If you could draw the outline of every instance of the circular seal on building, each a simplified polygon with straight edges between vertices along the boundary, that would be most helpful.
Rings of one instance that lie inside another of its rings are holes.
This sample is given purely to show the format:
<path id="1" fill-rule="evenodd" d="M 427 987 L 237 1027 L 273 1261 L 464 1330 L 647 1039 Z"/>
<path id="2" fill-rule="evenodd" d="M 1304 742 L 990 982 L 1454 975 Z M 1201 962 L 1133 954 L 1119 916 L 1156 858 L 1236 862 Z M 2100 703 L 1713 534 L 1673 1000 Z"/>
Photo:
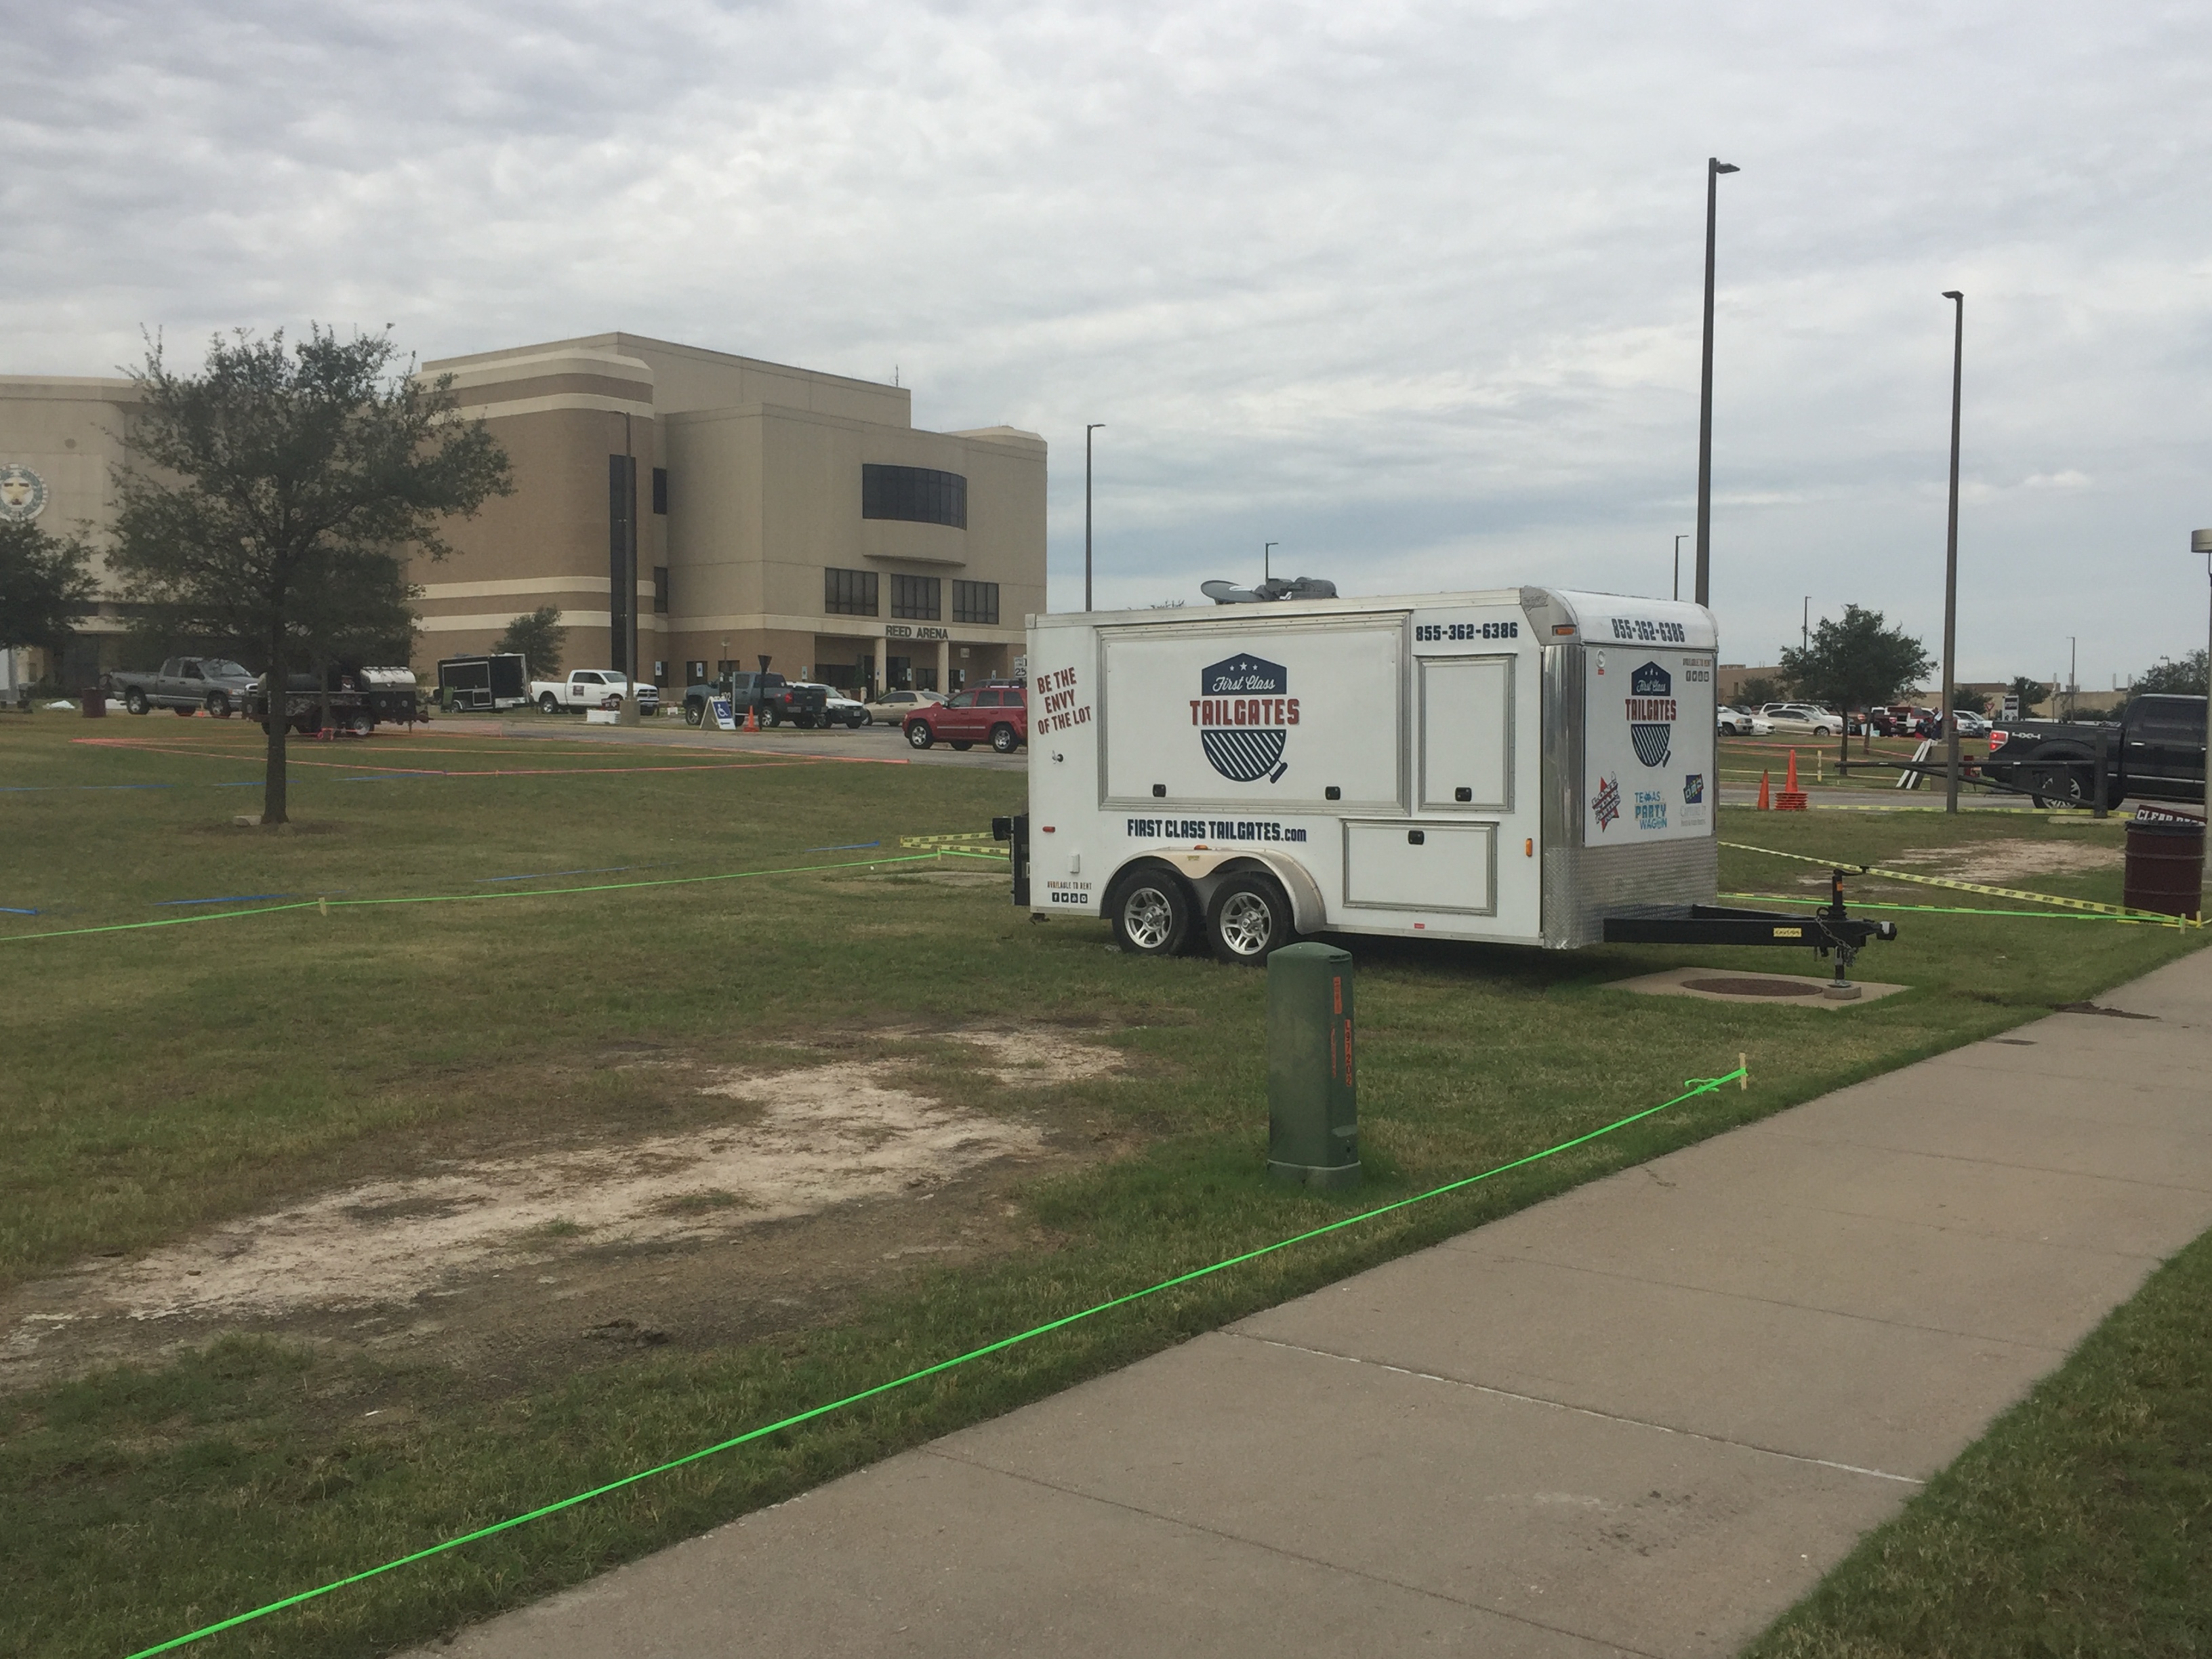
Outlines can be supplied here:
<path id="1" fill-rule="evenodd" d="M 41 475 L 21 464 L 0 465 L 0 520 L 27 522 L 37 519 L 47 503 L 48 488 Z"/>

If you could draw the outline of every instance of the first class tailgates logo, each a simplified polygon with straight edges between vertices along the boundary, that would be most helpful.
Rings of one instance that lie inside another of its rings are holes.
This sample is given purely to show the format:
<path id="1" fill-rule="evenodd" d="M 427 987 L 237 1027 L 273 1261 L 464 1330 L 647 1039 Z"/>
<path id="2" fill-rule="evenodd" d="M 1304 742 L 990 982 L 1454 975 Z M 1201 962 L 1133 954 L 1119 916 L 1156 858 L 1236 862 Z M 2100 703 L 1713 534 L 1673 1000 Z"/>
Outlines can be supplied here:
<path id="1" fill-rule="evenodd" d="M 1677 703 L 1672 694 L 1671 674 L 1654 660 L 1635 669 L 1632 676 L 1631 694 L 1625 701 L 1632 744 L 1638 758 L 1645 767 L 1656 768 L 1666 765 L 1670 757 L 1672 725 L 1677 717 Z"/>
<path id="2" fill-rule="evenodd" d="M 1286 696 L 1287 673 L 1281 665 L 1240 653 L 1200 670 L 1200 696 L 1190 700 L 1191 716 L 1209 763 L 1219 775 L 1236 782 L 1278 781 L 1288 768 L 1284 757 L 1289 729 L 1299 723 L 1298 699 Z"/>

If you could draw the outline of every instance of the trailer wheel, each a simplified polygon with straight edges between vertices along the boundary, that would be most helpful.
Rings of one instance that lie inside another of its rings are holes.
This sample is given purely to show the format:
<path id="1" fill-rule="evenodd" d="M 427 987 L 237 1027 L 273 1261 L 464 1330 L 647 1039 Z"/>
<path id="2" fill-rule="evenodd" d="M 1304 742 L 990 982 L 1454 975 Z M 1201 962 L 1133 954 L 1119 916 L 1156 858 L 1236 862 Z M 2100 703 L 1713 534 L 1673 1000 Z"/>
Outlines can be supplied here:
<path id="1" fill-rule="evenodd" d="M 1286 894 L 1273 878 L 1255 871 L 1231 875 L 1216 889 L 1207 915 L 1207 939 L 1215 957 L 1225 963 L 1255 965 L 1263 963 L 1273 951 L 1294 940 L 1293 913 Z"/>
<path id="2" fill-rule="evenodd" d="M 1188 892 L 1178 877 L 1165 866 L 1148 860 L 1118 878 L 1109 896 L 1108 909 L 1115 942 L 1123 951 L 1141 955 L 1171 956 L 1181 953 L 1189 938 L 1194 908 Z"/>

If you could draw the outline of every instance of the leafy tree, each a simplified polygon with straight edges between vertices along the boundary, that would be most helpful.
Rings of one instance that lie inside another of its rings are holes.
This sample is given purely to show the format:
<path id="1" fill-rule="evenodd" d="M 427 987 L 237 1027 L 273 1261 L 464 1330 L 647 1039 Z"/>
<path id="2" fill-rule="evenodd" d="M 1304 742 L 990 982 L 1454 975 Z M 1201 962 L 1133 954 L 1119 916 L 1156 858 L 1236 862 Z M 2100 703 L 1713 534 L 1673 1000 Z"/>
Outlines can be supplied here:
<path id="1" fill-rule="evenodd" d="M 1737 688 L 1736 696 L 1738 705 L 1754 711 L 1767 702 L 1783 701 L 1783 693 L 1775 680 L 1768 677 L 1758 676 L 1744 679 Z"/>
<path id="2" fill-rule="evenodd" d="M 1987 694 L 1963 687 L 1955 687 L 1953 698 L 1953 708 L 1986 716 L 1990 711 L 1990 700 Z"/>
<path id="3" fill-rule="evenodd" d="M 28 645 L 58 649 L 75 619 L 92 611 L 97 586 L 90 570 L 90 550 L 80 536 L 56 537 L 29 520 L 0 520 L 0 649 Z"/>
<path id="4" fill-rule="evenodd" d="M 313 325 L 307 338 L 288 346 L 283 336 L 215 337 L 200 374 L 173 373 L 157 342 L 132 377 L 142 397 L 134 442 L 148 469 L 123 475 L 113 567 L 125 577 L 127 593 L 170 628 L 253 645 L 271 687 L 263 823 L 287 822 L 283 690 L 293 670 L 318 665 L 374 636 L 404 637 L 412 628 L 404 568 L 409 552 L 441 560 L 453 550 L 439 532 L 442 518 L 472 515 L 489 495 L 512 492 L 507 456 L 482 422 L 457 420 L 450 375 L 427 383 L 396 366 L 397 348 L 386 334 L 340 337 Z"/>
<path id="5" fill-rule="evenodd" d="M 1803 647 L 1783 650 L 1779 665 L 1803 697 L 1827 704 L 1844 714 L 1892 702 L 1918 683 L 1933 659 L 1919 641 L 1885 625 L 1882 613 L 1847 604 L 1840 622 L 1823 617 Z M 1848 766 L 1849 718 L 1839 734 L 1841 760 Z"/>
<path id="6" fill-rule="evenodd" d="M 562 612 L 559 607 L 548 606 L 514 617 L 490 648 L 495 653 L 518 653 L 523 656 L 531 678 L 555 678 L 561 674 L 565 645 L 565 629 L 560 625 Z"/>
<path id="7" fill-rule="evenodd" d="M 2146 694 L 2206 695 L 2207 689 L 2207 652 L 2201 647 L 2178 660 L 2165 657 L 2136 677 L 2130 689 L 2130 698 Z"/>
<path id="8" fill-rule="evenodd" d="M 2051 696 L 2054 687 L 2021 675 L 2012 679 L 2008 690 L 2017 697 L 2021 714 L 2025 717 Z"/>

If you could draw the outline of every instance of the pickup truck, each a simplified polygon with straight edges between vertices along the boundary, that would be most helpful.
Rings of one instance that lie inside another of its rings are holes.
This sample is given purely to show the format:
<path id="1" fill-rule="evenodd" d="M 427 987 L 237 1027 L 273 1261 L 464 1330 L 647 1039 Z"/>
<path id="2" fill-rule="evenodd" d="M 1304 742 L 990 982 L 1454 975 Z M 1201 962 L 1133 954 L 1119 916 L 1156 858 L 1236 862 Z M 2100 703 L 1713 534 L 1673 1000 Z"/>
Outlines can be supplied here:
<path id="1" fill-rule="evenodd" d="M 806 728 L 826 725 L 827 693 L 822 686 L 793 684 L 779 673 L 741 672 L 724 674 L 719 680 L 690 684 L 684 693 L 684 719 L 692 726 L 702 726 L 709 718 L 708 704 L 710 698 L 728 696 L 735 721 L 742 726 L 749 708 L 755 713 L 758 725 L 767 728 L 787 723 Z"/>
<path id="2" fill-rule="evenodd" d="M 255 686 L 258 678 L 234 661 L 212 657 L 170 658 L 156 673 L 118 671 L 108 676 L 111 694 L 121 697 L 130 713 L 143 716 L 155 708 L 168 708 L 185 716 L 203 710 L 218 718 L 228 718 L 243 706 L 247 692 Z"/>
<path id="3" fill-rule="evenodd" d="M 1989 756 L 1979 769 L 1990 780 L 2034 797 L 2037 804 L 2096 804 L 2101 775 L 2105 805 L 2116 806 L 2124 798 L 2201 802 L 2205 799 L 2207 700 L 2200 696 L 2145 694 L 2129 702 L 2117 722 L 2018 721 L 1999 725 L 1989 732 Z"/>
<path id="4" fill-rule="evenodd" d="M 528 686 L 530 698 L 545 714 L 618 707 L 629 688 L 629 678 L 618 671 L 574 670 L 561 681 L 532 680 Z M 642 681 L 636 683 L 636 695 L 641 714 L 657 714 L 659 693 L 657 686 Z"/>

